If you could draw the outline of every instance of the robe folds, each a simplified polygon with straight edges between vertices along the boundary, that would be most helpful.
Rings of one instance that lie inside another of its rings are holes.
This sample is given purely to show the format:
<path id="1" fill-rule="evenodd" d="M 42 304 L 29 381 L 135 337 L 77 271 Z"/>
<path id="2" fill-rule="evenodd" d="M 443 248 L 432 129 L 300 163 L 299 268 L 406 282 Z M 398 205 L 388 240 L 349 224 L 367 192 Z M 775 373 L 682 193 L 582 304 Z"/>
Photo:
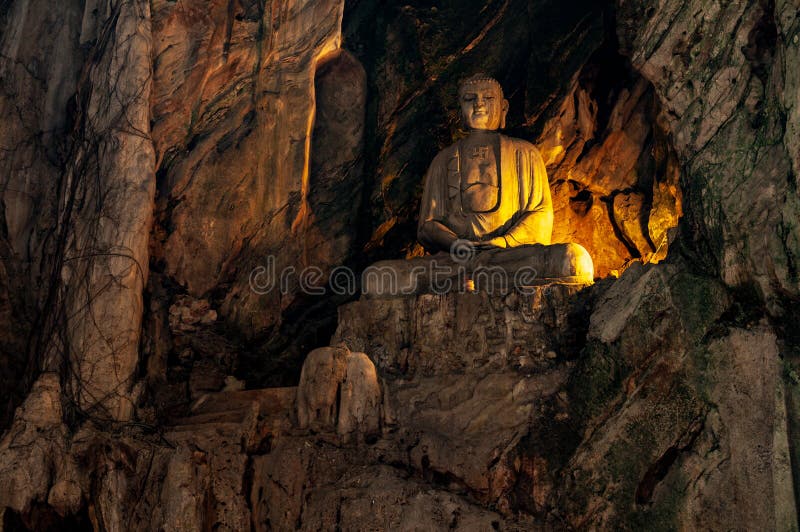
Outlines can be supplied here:
<path id="1" fill-rule="evenodd" d="M 426 248 L 436 248 L 422 229 L 426 222 L 437 221 L 451 230 L 460 238 L 473 241 L 481 241 L 504 236 L 508 248 L 532 244 L 550 245 L 553 225 L 553 211 L 548 179 L 543 159 L 537 149 L 530 142 L 498 134 L 500 139 L 498 186 L 499 201 L 493 210 L 486 212 L 470 212 L 463 207 L 461 199 L 462 184 L 461 161 L 463 154 L 463 141 L 458 142 L 440 152 L 433 160 L 426 175 L 418 229 L 420 240 Z"/>

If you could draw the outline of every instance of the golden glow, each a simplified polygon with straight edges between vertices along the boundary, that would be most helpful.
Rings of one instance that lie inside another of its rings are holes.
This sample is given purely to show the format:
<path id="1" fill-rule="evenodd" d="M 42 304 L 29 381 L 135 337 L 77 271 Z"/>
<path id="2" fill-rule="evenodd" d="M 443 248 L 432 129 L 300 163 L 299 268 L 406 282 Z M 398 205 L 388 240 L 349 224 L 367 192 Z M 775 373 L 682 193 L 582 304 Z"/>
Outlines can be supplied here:
<path id="1" fill-rule="evenodd" d="M 588 252 L 584 249 L 584 253 L 578 256 L 576 260 L 576 271 L 579 277 L 589 283 L 593 282 L 594 276 L 594 268 L 593 261 Z"/>

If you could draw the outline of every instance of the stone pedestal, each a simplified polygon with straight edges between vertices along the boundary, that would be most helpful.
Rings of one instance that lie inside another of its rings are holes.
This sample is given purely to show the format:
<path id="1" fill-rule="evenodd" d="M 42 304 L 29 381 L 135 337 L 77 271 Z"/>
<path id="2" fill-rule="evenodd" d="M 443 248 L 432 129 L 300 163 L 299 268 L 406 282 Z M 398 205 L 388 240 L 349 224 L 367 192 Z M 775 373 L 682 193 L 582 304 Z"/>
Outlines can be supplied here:
<path id="1" fill-rule="evenodd" d="M 514 290 L 501 294 L 488 294 L 484 292 L 453 292 L 446 294 L 424 294 L 402 298 L 384 299 L 363 299 L 339 308 L 339 327 L 332 340 L 332 345 L 344 344 L 351 350 L 367 353 L 385 377 L 409 377 L 419 374 L 426 376 L 474 370 L 485 372 L 512 369 L 528 374 L 545 370 L 577 353 L 563 353 L 563 348 L 575 333 L 570 327 L 570 316 L 580 313 L 575 296 L 584 286 L 561 284 L 527 287 L 523 292 Z"/>
<path id="2" fill-rule="evenodd" d="M 561 397 L 581 343 L 571 338 L 585 330 L 586 316 L 582 317 L 583 287 L 577 285 L 549 284 L 501 294 L 451 292 L 443 295 L 427 294 L 391 299 L 363 299 L 339 308 L 339 327 L 331 343 L 368 354 L 377 367 L 383 382 L 383 438 L 378 444 L 382 456 L 388 463 L 404 463 L 431 480 L 444 479 L 486 504 L 507 506 L 511 484 L 518 475 L 516 462 L 523 453 L 526 435 L 558 429 L 568 417 L 568 402 Z M 542 458 L 537 489 L 543 501 L 553 487 L 553 480 L 543 472 L 548 470 L 547 459 Z"/>

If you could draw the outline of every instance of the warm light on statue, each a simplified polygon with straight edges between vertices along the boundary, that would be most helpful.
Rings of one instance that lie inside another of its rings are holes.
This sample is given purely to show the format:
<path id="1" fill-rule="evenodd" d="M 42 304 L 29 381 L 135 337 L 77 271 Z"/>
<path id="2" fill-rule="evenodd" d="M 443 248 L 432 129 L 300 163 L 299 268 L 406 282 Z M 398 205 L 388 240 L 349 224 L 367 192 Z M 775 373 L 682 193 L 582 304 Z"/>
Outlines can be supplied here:
<path id="1" fill-rule="evenodd" d="M 490 78 L 477 76 L 462 82 L 459 92 L 462 117 L 470 132 L 467 138 L 440 152 L 433 161 L 427 174 L 421 209 L 418 235 L 421 243 L 430 251 L 448 250 L 456 239 L 466 239 L 481 249 L 516 247 L 528 244 L 550 244 L 553 224 L 553 210 L 544 164 L 537 150 L 529 142 L 500 135 L 496 130 L 504 124 L 508 106 L 499 83 Z"/>
<path id="2" fill-rule="evenodd" d="M 573 243 L 551 245 L 553 225 L 553 209 L 545 165 L 538 150 L 529 142 L 500 134 L 497 130 L 505 125 L 508 104 L 498 81 L 483 75 L 476 75 L 462 82 L 459 88 L 459 101 L 463 121 L 469 132 L 468 137 L 437 153 L 426 174 L 418 228 L 418 239 L 433 256 L 405 261 L 391 261 L 379 263 L 379 267 L 390 268 L 404 278 L 399 284 L 422 290 L 420 268 L 424 268 L 426 261 L 437 261 L 438 265 L 454 260 L 470 271 L 480 268 L 500 268 L 511 276 L 524 269 L 536 272 L 534 283 L 556 282 L 589 283 L 593 282 L 593 262 L 587 251 L 580 245 Z M 464 261 L 444 253 L 464 244 L 477 251 L 474 257 Z M 379 283 L 366 286 L 366 294 L 382 295 L 383 287 Z"/>

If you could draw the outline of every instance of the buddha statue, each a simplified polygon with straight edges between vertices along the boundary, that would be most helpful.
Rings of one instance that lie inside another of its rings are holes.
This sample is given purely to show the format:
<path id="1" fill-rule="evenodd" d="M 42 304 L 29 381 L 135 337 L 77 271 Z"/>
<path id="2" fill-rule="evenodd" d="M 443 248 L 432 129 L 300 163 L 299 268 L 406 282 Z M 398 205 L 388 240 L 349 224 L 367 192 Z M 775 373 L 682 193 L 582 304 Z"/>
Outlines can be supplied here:
<path id="1" fill-rule="evenodd" d="M 482 270 L 505 273 L 517 286 L 557 282 L 587 284 L 593 281 L 593 263 L 587 251 L 576 243 L 552 244 L 553 210 L 545 166 L 539 151 L 529 142 L 500 134 L 497 130 L 503 128 L 509 104 L 498 81 L 483 75 L 476 75 L 461 82 L 458 92 L 461 114 L 469 135 L 437 154 L 426 173 L 418 227 L 418 240 L 431 255 L 404 261 L 386 261 L 378 263 L 365 272 L 363 287 L 367 297 L 417 293 L 450 288 L 459 288 L 459 284 L 442 282 L 460 275 L 470 288 L 474 289 L 470 279 Z"/>

